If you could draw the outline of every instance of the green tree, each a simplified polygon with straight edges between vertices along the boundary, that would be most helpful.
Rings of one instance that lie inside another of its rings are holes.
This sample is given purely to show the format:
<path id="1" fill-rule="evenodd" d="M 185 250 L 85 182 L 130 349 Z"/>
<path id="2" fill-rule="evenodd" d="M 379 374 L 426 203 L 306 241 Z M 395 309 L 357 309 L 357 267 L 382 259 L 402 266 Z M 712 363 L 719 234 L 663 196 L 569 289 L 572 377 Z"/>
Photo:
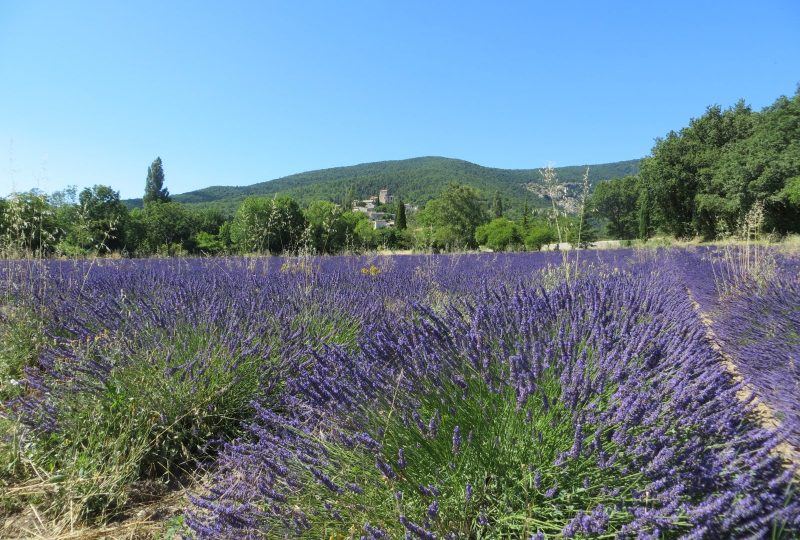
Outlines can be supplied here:
<path id="1" fill-rule="evenodd" d="M 518 225 L 506 218 L 499 217 L 486 224 L 481 225 L 476 228 L 475 237 L 477 243 L 488 247 L 495 251 L 504 251 L 508 249 L 522 244 L 522 238 L 521 231 Z"/>
<path id="2" fill-rule="evenodd" d="M 360 212 L 354 212 L 355 222 L 353 229 L 354 240 L 359 248 L 369 250 L 377 248 L 380 243 L 380 237 L 379 233 L 374 227 L 372 223 L 364 213 Z"/>
<path id="3" fill-rule="evenodd" d="M 120 200 L 119 193 L 108 186 L 102 185 L 96 185 L 91 188 L 86 188 L 79 194 L 79 215 L 85 224 L 88 237 L 80 240 L 91 242 L 87 244 L 75 243 L 79 247 L 86 250 L 101 252 L 119 250 L 125 246 L 125 234 L 129 213 L 124 203 Z"/>
<path id="4" fill-rule="evenodd" d="M 521 226 L 524 231 L 527 231 L 529 224 L 529 217 L 530 211 L 527 198 L 526 196 L 523 212 Z"/>
<path id="5" fill-rule="evenodd" d="M 335 253 L 343 249 L 347 240 L 348 224 L 343 218 L 344 213 L 341 207 L 327 201 L 313 201 L 303 213 L 306 221 L 311 230 L 312 242 L 317 253 Z"/>
<path id="6" fill-rule="evenodd" d="M 187 209 L 184 205 L 176 202 L 154 202 L 141 209 L 136 209 L 131 212 L 130 219 L 131 225 L 129 229 L 131 244 L 139 254 L 149 254 L 163 252 L 168 256 L 174 256 L 176 245 L 191 251 L 195 248 L 193 238 L 197 228 L 194 214 Z"/>
<path id="7" fill-rule="evenodd" d="M 702 229 L 709 229 L 708 216 L 698 215 L 696 195 L 712 191 L 714 173 L 724 150 L 730 145 L 749 136 L 753 130 L 754 116 L 751 110 L 741 101 L 734 108 L 724 111 L 718 106 L 709 107 L 703 116 L 691 120 L 689 126 L 678 132 L 670 132 L 666 138 L 657 140 L 651 156 L 643 160 L 640 173 L 642 181 L 650 191 L 655 218 L 661 227 L 678 237 L 690 237 Z"/>
<path id="8" fill-rule="evenodd" d="M 546 220 L 539 219 L 531 222 L 525 234 L 524 240 L 525 246 L 529 249 L 539 251 L 543 246 L 557 241 L 557 234 L 555 230 Z"/>
<path id="9" fill-rule="evenodd" d="M 787 232 L 800 232 L 800 176 L 786 180 L 784 188 L 780 192 L 769 199 L 771 209 L 781 208 L 781 218 L 787 225 L 784 230 Z"/>
<path id="10" fill-rule="evenodd" d="M 492 213 L 495 218 L 499 218 L 503 217 L 503 203 L 501 195 L 499 191 L 496 191 L 494 197 L 492 204 Z"/>
<path id="11" fill-rule="evenodd" d="M 631 176 L 602 182 L 597 185 L 590 199 L 589 206 L 597 211 L 603 218 L 607 219 L 607 231 L 610 236 L 617 239 L 632 239 L 636 237 L 638 232 L 638 214 L 639 182 L 638 177 Z"/>
<path id="12" fill-rule="evenodd" d="M 597 241 L 598 237 L 595 223 L 590 219 L 585 219 L 581 222 L 580 216 L 575 216 L 568 219 L 566 230 L 565 240 L 571 244 L 581 249 L 586 249 L 593 243 Z"/>
<path id="13" fill-rule="evenodd" d="M 197 230 L 213 234 L 218 234 L 220 227 L 228 221 L 229 217 L 219 209 L 214 207 L 197 208 L 191 207 L 190 208 L 193 214 Z"/>
<path id="14" fill-rule="evenodd" d="M 231 225 L 231 240 L 241 252 L 264 252 L 279 253 L 296 249 L 305 224 L 303 214 L 295 201 L 287 197 L 266 198 L 262 197 L 248 197 L 238 209 Z"/>
<path id="15" fill-rule="evenodd" d="M 395 226 L 397 230 L 405 230 L 407 227 L 407 221 L 405 205 L 404 201 L 402 199 L 398 199 L 396 213 Z"/>
<path id="16" fill-rule="evenodd" d="M 779 199 L 783 200 L 789 205 L 793 206 L 800 209 L 800 176 L 787 180 L 785 186 L 778 195 Z"/>
<path id="17" fill-rule="evenodd" d="M 16 257 L 40 257 L 47 256 L 52 254 L 63 235 L 63 231 L 59 226 L 55 210 L 51 204 L 47 195 L 37 190 L 21 193 L 16 193 L 7 198 L 3 207 L 3 215 L 0 219 L 3 235 L 0 239 L 0 252 Z"/>
<path id="18" fill-rule="evenodd" d="M 195 230 L 193 238 L 194 249 L 198 252 L 204 254 L 220 254 L 229 250 L 231 246 L 230 241 L 229 228 L 230 222 L 226 220 L 226 216 L 217 208 L 205 208 L 193 211 Z"/>
<path id="19" fill-rule="evenodd" d="M 780 194 L 790 179 L 800 175 L 800 87 L 797 92 L 793 98 L 780 97 L 773 104 L 754 116 L 753 128 L 750 136 L 736 141 L 726 147 L 715 169 L 710 184 L 703 192 L 708 195 L 703 202 L 714 211 L 718 211 L 728 230 L 734 230 L 756 201 L 764 202 L 765 230 L 781 232 L 800 232 L 800 225 L 791 207 L 786 205 Z"/>
<path id="20" fill-rule="evenodd" d="M 207 254 L 214 255 L 224 253 L 227 248 L 226 244 L 219 234 L 212 234 L 201 230 L 196 232 L 194 238 L 194 246 L 197 251 L 202 254 Z"/>
<path id="21" fill-rule="evenodd" d="M 419 219 L 421 225 L 432 227 L 433 231 L 433 243 L 440 248 L 476 248 L 475 231 L 477 227 L 485 222 L 485 212 L 478 193 L 471 187 L 451 182 L 438 198 L 429 201 Z"/>
<path id="22" fill-rule="evenodd" d="M 165 178 L 161 158 L 157 157 L 148 168 L 145 190 L 143 201 L 144 205 L 154 202 L 170 202 L 171 198 L 168 191 L 164 186 L 164 182 Z"/>

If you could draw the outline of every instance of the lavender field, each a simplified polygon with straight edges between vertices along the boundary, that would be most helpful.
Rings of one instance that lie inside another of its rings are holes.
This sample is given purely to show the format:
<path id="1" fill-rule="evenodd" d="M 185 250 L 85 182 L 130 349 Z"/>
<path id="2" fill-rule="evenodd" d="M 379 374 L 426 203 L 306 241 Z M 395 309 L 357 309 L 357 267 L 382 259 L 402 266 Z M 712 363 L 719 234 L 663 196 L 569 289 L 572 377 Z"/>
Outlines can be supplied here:
<path id="1" fill-rule="evenodd" d="M 8 535 L 24 536 L 29 509 L 61 532 L 78 527 L 112 527 L 173 492 L 188 493 L 169 509 L 140 518 L 143 538 L 167 534 L 192 538 L 456 539 L 461 538 L 795 538 L 800 536 L 800 472 L 800 256 L 767 251 L 745 272 L 721 249 L 592 251 L 564 259 L 560 253 L 304 258 L 253 258 L 0 262 L 0 523 L 8 523 Z"/>

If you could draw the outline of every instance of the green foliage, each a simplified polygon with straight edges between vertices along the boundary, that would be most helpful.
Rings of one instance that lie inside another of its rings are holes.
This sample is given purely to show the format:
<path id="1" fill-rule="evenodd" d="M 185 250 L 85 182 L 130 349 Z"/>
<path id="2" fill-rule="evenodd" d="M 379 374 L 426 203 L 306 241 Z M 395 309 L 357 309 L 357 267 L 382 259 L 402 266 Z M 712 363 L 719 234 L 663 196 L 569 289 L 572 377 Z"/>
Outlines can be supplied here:
<path id="1" fill-rule="evenodd" d="M 499 191 L 496 191 L 494 197 L 492 204 L 491 212 L 492 212 L 494 218 L 499 218 L 503 217 L 503 203 L 501 195 Z"/>
<path id="2" fill-rule="evenodd" d="M 175 202 L 160 202 L 154 201 L 146 206 L 143 210 L 137 209 L 131 212 L 130 217 L 132 224 L 131 230 L 132 244 L 139 253 L 158 253 L 163 251 L 167 256 L 172 256 L 177 246 L 184 247 L 190 249 L 194 248 L 192 239 L 196 229 L 195 215 L 190 212 L 185 205 Z"/>
<path id="3" fill-rule="evenodd" d="M 642 187 L 639 196 L 637 203 L 638 209 L 638 239 L 645 241 L 653 234 L 653 226 L 651 218 L 651 211 L 652 201 L 647 187 Z"/>
<path id="4" fill-rule="evenodd" d="M 503 217 L 499 217 L 486 224 L 477 227 L 475 234 L 475 238 L 477 243 L 488 247 L 495 251 L 503 251 L 520 246 L 523 242 L 520 227 L 515 223 Z"/>
<path id="5" fill-rule="evenodd" d="M 397 230 L 405 230 L 407 227 L 407 220 L 405 204 L 402 199 L 398 199 L 396 211 L 395 226 Z"/>
<path id="6" fill-rule="evenodd" d="M 621 239 L 631 239 L 636 238 L 638 231 L 638 215 L 639 179 L 635 175 L 622 178 L 609 180 L 598 184 L 593 193 L 589 202 L 590 208 L 597 211 L 602 217 L 608 220 L 607 231 L 611 237 Z"/>
<path id="7" fill-rule="evenodd" d="M 86 253 L 101 253 L 121 250 L 125 245 L 125 234 L 129 215 L 129 211 L 119 197 L 119 193 L 104 185 L 97 185 L 85 189 L 80 193 L 78 204 L 74 206 L 66 205 L 61 206 L 58 213 L 59 218 L 66 233 L 63 248 L 72 249 Z"/>
<path id="8" fill-rule="evenodd" d="M 206 232 L 212 234 L 219 234 L 220 229 L 228 220 L 228 216 L 227 216 L 219 210 L 215 208 L 195 208 L 189 207 L 190 211 L 194 214 L 194 221 L 198 231 Z"/>
<path id="9" fill-rule="evenodd" d="M 432 227 L 434 231 L 432 241 L 439 248 L 476 248 L 475 232 L 478 227 L 486 221 L 484 208 L 478 193 L 469 186 L 451 183 L 439 197 L 429 202 L 418 219 L 422 225 Z"/>
<path id="10" fill-rule="evenodd" d="M 267 198 L 263 197 L 248 197 L 237 211 L 231 226 L 231 239 L 234 245 L 242 252 L 253 252 L 262 253 L 266 252 L 279 253 L 296 248 L 305 225 L 303 216 L 297 203 L 290 198 L 286 197 Z"/>
<path id="11" fill-rule="evenodd" d="M 309 228 L 314 249 L 316 253 L 335 253 L 341 251 L 346 245 L 348 234 L 353 230 L 349 228 L 348 220 L 343 217 L 344 212 L 340 206 L 326 201 L 313 201 L 303 213 Z"/>
<path id="12" fill-rule="evenodd" d="M 0 402 L 4 402 L 12 398 L 19 396 L 22 390 L 18 383 L 23 377 L 23 373 L 25 369 L 34 365 L 41 348 L 45 343 L 46 339 L 40 317 L 30 309 L 15 306 L 10 303 L 5 305 L 0 302 Z"/>
<path id="13" fill-rule="evenodd" d="M 524 241 L 526 248 L 533 250 L 539 250 L 544 246 L 551 243 L 556 242 L 558 238 L 555 230 L 546 220 L 537 220 L 531 222 L 525 234 Z"/>
<path id="14" fill-rule="evenodd" d="M 226 243 L 219 235 L 215 235 L 204 231 L 200 231 L 195 234 L 194 239 L 195 249 L 201 253 L 212 255 L 223 254 L 229 246 Z"/>
<path id="15" fill-rule="evenodd" d="M 63 231 L 57 219 L 55 210 L 46 195 L 36 190 L 23 193 L 15 193 L 5 200 L 0 210 L 0 254 L 10 257 L 43 257 L 51 255 L 55 252 L 57 245 L 63 235 Z"/>
<path id="16" fill-rule="evenodd" d="M 800 176 L 787 180 L 785 186 L 781 191 L 778 196 L 779 199 L 785 201 L 786 204 L 794 207 L 800 210 Z"/>
<path id="17" fill-rule="evenodd" d="M 565 240 L 574 246 L 584 249 L 590 247 L 590 245 L 598 240 L 596 224 L 590 219 L 583 219 L 581 223 L 580 217 L 566 218 L 566 227 L 564 227 L 565 235 Z"/>
<path id="18" fill-rule="evenodd" d="M 143 201 L 145 205 L 154 202 L 160 202 L 164 203 L 172 201 L 167 189 L 163 186 L 165 178 L 161 158 L 158 156 L 148 168 L 145 190 Z"/>
<path id="19" fill-rule="evenodd" d="M 800 174 L 800 91 L 792 98 L 782 97 L 760 112 L 754 112 L 742 102 L 725 111 L 717 106 L 711 107 L 699 118 L 691 120 L 689 126 L 657 141 L 651 156 L 643 161 L 640 174 L 643 185 L 647 189 L 649 221 L 677 237 L 688 237 L 698 234 L 709 240 L 724 232 L 735 231 L 754 204 L 759 201 L 764 204 L 764 229 L 782 234 L 800 231 L 800 216 L 784 195 L 787 184 Z"/>

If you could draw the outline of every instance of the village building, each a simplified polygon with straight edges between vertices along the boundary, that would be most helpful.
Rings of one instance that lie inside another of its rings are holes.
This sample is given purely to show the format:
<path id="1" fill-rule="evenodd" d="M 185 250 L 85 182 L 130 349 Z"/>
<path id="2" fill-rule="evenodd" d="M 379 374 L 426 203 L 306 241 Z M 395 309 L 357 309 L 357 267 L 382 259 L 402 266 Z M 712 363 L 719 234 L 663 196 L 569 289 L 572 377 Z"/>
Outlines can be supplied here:
<path id="1" fill-rule="evenodd" d="M 391 204 L 395 201 L 395 197 L 389 194 L 388 189 L 385 188 L 380 190 L 378 196 L 372 196 L 366 199 L 360 200 L 354 200 L 352 203 L 352 211 L 366 214 L 374 229 L 382 229 L 395 226 L 394 215 L 393 213 L 374 211 L 378 204 L 384 205 Z M 417 208 L 406 204 L 405 206 L 407 210 Z"/>
<path id="2" fill-rule="evenodd" d="M 390 204 L 394 202 L 394 196 L 389 194 L 388 189 L 384 188 L 379 191 L 379 197 L 378 197 L 380 204 Z"/>

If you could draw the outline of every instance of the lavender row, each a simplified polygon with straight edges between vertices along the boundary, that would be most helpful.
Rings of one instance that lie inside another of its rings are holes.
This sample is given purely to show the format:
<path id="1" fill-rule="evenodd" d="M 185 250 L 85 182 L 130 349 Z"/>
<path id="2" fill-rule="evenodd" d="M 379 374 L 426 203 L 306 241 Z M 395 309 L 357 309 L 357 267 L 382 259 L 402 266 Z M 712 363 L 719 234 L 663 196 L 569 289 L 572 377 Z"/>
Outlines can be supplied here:
<path id="1" fill-rule="evenodd" d="M 680 259 L 679 269 L 686 278 L 688 286 L 698 298 L 724 351 L 732 357 L 738 370 L 763 402 L 770 407 L 793 445 L 800 448 L 800 327 L 800 257 L 789 254 L 766 252 L 760 260 L 748 261 L 753 269 L 749 273 L 739 270 L 745 265 L 722 250 L 705 250 L 694 252 L 683 252 L 678 255 Z"/>
<path id="2" fill-rule="evenodd" d="M 752 424 L 746 406 L 736 399 L 737 386 L 725 375 L 678 280 L 644 265 L 636 265 L 633 272 L 616 271 L 563 284 L 548 292 L 531 285 L 488 288 L 441 313 L 420 303 L 409 318 L 372 325 L 357 348 L 295 351 L 285 360 L 295 366 L 278 408 L 259 408 L 246 436 L 227 444 L 205 488 L 195 495 L 187 521 L 197 538 L 330 537 L 393 538 L 542 537 L 614 534 L 641 538 L 779 536 L 800 528 L 800 510 L 792 492 L 791 477 L 772 452 L 780 438 Z"/>

